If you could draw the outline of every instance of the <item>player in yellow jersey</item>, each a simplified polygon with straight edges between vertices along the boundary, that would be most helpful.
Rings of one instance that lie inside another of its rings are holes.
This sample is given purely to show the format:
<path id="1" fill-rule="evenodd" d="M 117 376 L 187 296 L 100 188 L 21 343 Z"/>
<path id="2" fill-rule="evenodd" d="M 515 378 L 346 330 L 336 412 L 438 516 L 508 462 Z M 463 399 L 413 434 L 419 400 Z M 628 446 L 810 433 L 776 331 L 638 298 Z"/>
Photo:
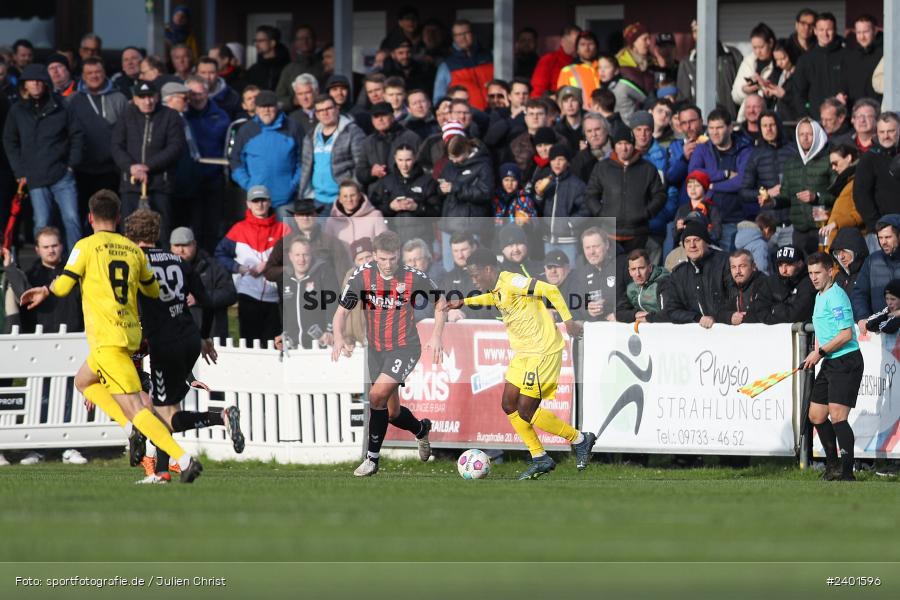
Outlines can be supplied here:
<path id="1" fill-rule="evenodd" d="M 202 472 L 202 465 L 183 450 L 172 437 L 168 427 L 151 411 L 143 406 L 140 398 L 141 382 L 130 357 L 140 344 L 142 335 L 137 305 L 137 292 L 156 298 L 159 294 L 159 286 L 143 252 L 137 245 L 115 231 L 120 217 L 120 200 L 114 192 L 102 189 L 89 199 L 89 221 L 95 233 L 76 243 L 61 275 L 48 286 L 29 289 L 22 295 L 21 304 L 33 309 L 52 294 L 65 297 L 80 280 L 85 327 L 90 353 L 75 377 L 75 385 L 88 401 L 99 407 L 128 432 L 130 438 L 135 428 L 178 461 L 181 471 L 181 482 L 190 483 Z M 132 462 L 141 460 L 132 448 Z"/>
<path id="2" fill-rule="evenodd" d="M 580 432 L 548 410 L 540 407 L 541 400 L 555 398 L 565 342 L 543 300 L 548 300 L 560 315 L 570 336 L 579 336 L 583 330 L 583 325 L 573 319 L 561 293 L 556 286 L 521 274 L 501 271 L 495 255 L 487 249 L 478 249 L 467 259 L 467 268 L 477 287 L 490 292 L 446 303 L 444 310 L 449 310 L 463 306 L 495 306 L 499 311 L 506 326 L 510 344 L 515 353 L 507 371 L 502 406 L 516 432 L 526 445 L 532 457 L 532 464 L 518 479 L 535 479 L 555 468 L 555 463 L 546 453 L 533 427 L 566 438 L 571 443 L 576 455 L 578 470 L 586 469 L 597 436 L 590 432 Z"/>

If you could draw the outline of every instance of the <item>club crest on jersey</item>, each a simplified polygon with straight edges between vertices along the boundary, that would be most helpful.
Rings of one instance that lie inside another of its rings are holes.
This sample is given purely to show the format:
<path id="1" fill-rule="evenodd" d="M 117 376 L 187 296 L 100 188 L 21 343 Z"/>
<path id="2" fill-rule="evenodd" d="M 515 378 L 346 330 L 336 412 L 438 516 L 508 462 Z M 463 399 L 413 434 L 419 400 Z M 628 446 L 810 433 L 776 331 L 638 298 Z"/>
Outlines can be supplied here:
<path id="1" fill-rule="evenodd" d="M 402 294 L 406 291 L 406 287 L 405 283 L 398 283 L 397 288 L 396 287 L 398 294 Z"/>
<path id="2" fill-rule="evenodd" d="M 608 287 L 614 287 L 616 283 L 616 278 L 613 274 L 613 276 L 608 276 L 606 280 L 606 283 Z"/>
<path id="3" fill-rule="evenodd" d="M 314 291 L 315 289 L 315 282 L 313 281 L 308 281 L 306 284 L 305 288 L 307 292 Z"/>

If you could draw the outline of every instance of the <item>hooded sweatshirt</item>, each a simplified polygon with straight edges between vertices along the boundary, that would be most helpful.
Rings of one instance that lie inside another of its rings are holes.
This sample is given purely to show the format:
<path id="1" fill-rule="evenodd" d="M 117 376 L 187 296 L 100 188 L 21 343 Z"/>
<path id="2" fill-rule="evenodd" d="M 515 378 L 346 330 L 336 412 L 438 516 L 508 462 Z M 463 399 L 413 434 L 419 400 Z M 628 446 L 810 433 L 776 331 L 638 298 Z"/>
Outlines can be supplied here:
<path id="1" fill-rule="evenodd" d="M 363 195 L 361 205 L 351 214 L 346 213 L 341 205 L 339 200 L 335 200 L 331 208 L 330 217 L 325 226 L 325 233 L 335 236 L 349 247 L 354 241 L 364 237 L 374 238 L 380 233 L 387 229 L 383 215 L 372 205 L 367 196 Z"/>
<path id="2" fill-rule="evenodd" d="M 812 205 L 818 205 L 830 208 L 834 201 L 834 195 L 829 191 L 831 180 L 831 171 L 827 146 L 827 135 L 822 127 L 815 121 L 807 118 L 801 120 L 795 133 L 798 151 L 785 162 L 781 192 L 775 199 L 775 208 L 790 207 L 790 217 L 796 231 L 805 232 L 812 230 L 816 225 L 812 217 Z M 799 128 L 804 123 L 809 123 L 813 130 L 813 142 L 808 150 L 803 151 L 799 139 Z M 816 197 L 812 202 L 806 203 L 799 200 L 796 195 L 805 189 L 816 193 Z"/>
<path id="3" fill-rule="evenodd" d="M 830 247 L 830 252 L 838 266 L 838 272 L 835 278 L 835 283 L 844 289 L 848 296 L 851 294 L 856 282 L 858 274 L 869 253 L 868 247 L 860 231 L 852 226 L 838 230 Z M 852 252 L 854 257 L 849 267 L 843 267 L 838 260 L 838 253 L 842 250 L 848 250 Z"/>

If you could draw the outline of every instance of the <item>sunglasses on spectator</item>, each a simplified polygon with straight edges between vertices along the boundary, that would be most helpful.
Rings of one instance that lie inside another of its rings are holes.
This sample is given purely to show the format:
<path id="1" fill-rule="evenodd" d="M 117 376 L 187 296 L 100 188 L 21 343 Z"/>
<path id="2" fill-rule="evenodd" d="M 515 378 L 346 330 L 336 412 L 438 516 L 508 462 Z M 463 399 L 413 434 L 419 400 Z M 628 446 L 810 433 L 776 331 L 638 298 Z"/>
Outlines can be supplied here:
<path id="1" fill-rule="evenodd" d="M 255 203 L 270 202 L 270 198 L 255 198 L 249 201 L 252 203 Z"/>

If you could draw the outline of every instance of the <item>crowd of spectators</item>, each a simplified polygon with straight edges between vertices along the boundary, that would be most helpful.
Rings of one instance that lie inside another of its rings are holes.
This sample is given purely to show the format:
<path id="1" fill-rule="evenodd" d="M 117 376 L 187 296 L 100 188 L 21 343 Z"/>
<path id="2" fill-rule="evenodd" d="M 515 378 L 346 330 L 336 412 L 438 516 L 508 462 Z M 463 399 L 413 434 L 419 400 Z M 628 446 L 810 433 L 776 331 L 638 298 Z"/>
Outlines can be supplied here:
<path id="1" fill-rule="evenodd" d="M 539 57 L 537 33 L 527 27 L 517 35 L 514 79 L 496 79 L 491 51 L 480 44 L 470 21 L 422 21 L 416 8 L 403 8 L 366 73 L 336 73 L 333 47 L 320 45 L 311 26 L 299 26 L 288 49 L 275 26 L 261 25 L 255 33 L 256 63 L 245 69 L 243 47 L 231 42 L 200 51 L 186 12 L 176 11 L 167 33 L 167 56 L 146 56 L 139 47 L 125 48 L 116 64 L 101 60 L 102 39 L 85 34 L 77 53 L 61 47 L 39 62 L 28 39 L 0 49 L 0 220 L 5 226 L 6 320 L 26 331 L 82 328 L 76 295 L 41 306 L 34 314 L 15 305 L 22 289 L 49 282 L 65 263 L 66 254 L 86 231 L 86 200 L 100 188 L 119 192 L 125 216 L 145 204 L 163 216 L 160 244 L 193 263 L 204 279 L 216 314 L 215 335 L 225 337 L 236 311 L 239 336 L 284 347 L 331 343 L 329 303 L 310 309 L 308 291 L 339 290 L 354 268 L 373 258 L 372 239 L 388 227 L 402 235 L 404 263 L 427 273 L 443 291 L 472 292 L 465 259 L 479 246 L 495 249 L 506 270 L 545 279 L 561 288 L 579 319 L 713 324 L 782 323 L 810 320 L 814 297 L 803 258 L 820 249 L 831 250 L 860 325 L 886 307 L 885 292 L 900 274 L 899 116 L 882 108 L 882 50 L 878 19 L 861 15 L 846 32 L 832 14 L 801 10 L 792 33 L 782 40 L 763 22 L 748 31 L 749 53 L 718 43 L 717 107 L 705 115 L 696 104 L 696 51 L 678 57 L 672 32 L 651 32 L 641 23 L 629 23 L 622 32 L 624 46 L 601 53 L 598 37 L 571 24 L 560 31 L 558 48 Z M 38 256 L 34 265 L 17 265 L 15 250 L 33 245 Z M 343 338 L 365 342 L 363 323 L 354 315 Z M 461 309 L 451 319 L 493 318 L 491 311 Z M 28 191 L 21 214 L 11 210 L 18 183 Z"/>

